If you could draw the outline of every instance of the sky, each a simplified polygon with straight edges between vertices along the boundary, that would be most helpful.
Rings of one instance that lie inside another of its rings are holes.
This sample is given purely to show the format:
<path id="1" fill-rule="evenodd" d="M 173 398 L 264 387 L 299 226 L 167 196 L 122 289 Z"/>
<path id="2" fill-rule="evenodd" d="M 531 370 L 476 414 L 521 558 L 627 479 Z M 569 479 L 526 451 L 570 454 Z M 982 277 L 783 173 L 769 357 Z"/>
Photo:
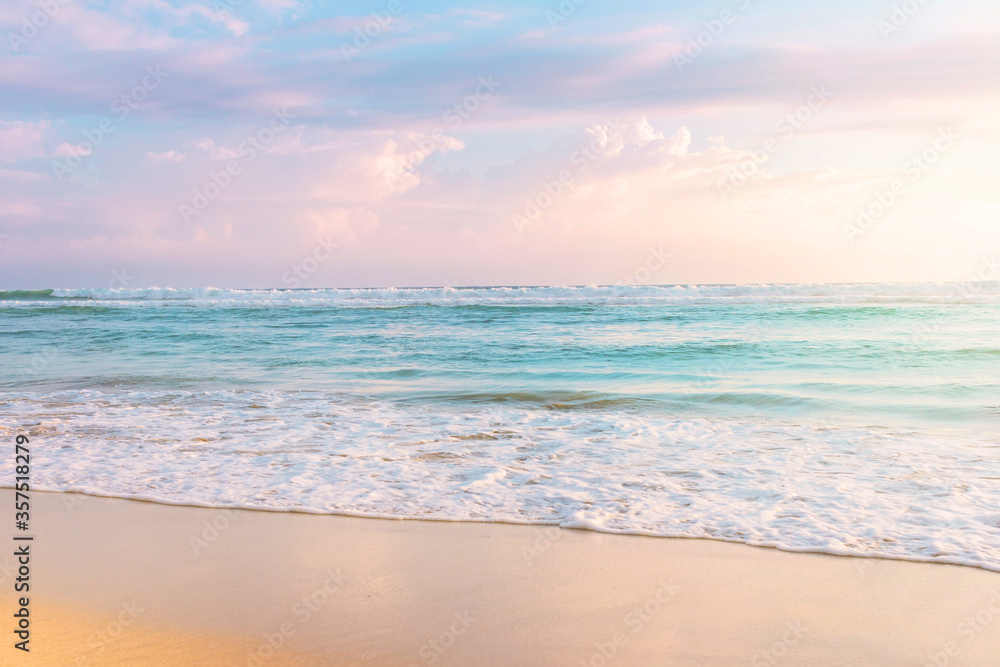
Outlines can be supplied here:
<path id="1" fill-rule="evenodd" d="M 592 0 L 478 2 L 273 0 L 4 0 L 0 13 L 0 289 L 187 287 L 290 287 L 924 281 L 967 281 L 1000 255 L 1000 7 L 995 0 L 743 0 L 609 3 Z"/>

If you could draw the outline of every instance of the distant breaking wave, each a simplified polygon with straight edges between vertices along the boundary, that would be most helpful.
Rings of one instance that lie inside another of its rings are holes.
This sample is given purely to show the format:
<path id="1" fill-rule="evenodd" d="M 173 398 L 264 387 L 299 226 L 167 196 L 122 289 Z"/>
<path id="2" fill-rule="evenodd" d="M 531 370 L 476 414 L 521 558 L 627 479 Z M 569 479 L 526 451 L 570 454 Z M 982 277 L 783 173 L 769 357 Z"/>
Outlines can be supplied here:
<path id="1" fill-rule="evenodd" d="M 0 301 L 30 301 L 71 300 L 95 302 L 143 303 L 187 301 L 193 304 L 232 305 L 326 305 L 338 307 L 395 307 L 413 305 L 571 305 L 741 303 L 865 303 L 881 304 L 899 302 L 962 303 L 1000 303 L 1000 280 L 963 283 L 912 283 L 701 285 L 609 285 L 538 287 L 468 287 L 257 289 L 185 288 L 154 287 L 137 289 L 54 289 L 0 292 Z"/>
<path id="2" fill-rule="evenodd" d="M 95 297 L 81 295 L 71 295 L 67 296 L 61 295 L 53 295 L 56 290 L 50 289 L 44 289 L 42 290 L 26 290 L 0 291 L 0 301 L 31 301 L 55 299 L 91 299 Z"/>

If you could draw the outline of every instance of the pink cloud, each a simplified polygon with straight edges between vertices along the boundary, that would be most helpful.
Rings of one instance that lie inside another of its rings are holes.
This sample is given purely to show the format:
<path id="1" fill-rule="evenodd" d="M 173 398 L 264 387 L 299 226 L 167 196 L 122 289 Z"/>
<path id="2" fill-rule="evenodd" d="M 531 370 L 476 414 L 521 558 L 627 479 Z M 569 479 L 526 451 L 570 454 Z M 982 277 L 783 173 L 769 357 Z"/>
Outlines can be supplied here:
<path id="1" fill-rule="evenodd" d="M 58 145 L 52 155 L 54 157 L 84 156 L 90 155 L 92 151 L 91 148 L 83 144 L 72 144 L 67 142 L 63 142 Z"/>
<path id="2" fill-rule="evenodd" d="M 170 150 L 160 153 L 155 153 L 151 151 L 146 151 L 145 156 L 149 159 L 155 161 L 162 161 L 176 163 L 184 161 L 187 156 L 174 150 Z"/>
<path id="3" fill-rule="evenodd" d="M 36 122 L 12 121 L 4 121 L 0 118 L 0 160 L 7 162 L 13 162 L 21 159 L 44 156 L 44 149 L 42 143 L 45 132 L 49 129 L 50 123 L 45 120 Z"/>

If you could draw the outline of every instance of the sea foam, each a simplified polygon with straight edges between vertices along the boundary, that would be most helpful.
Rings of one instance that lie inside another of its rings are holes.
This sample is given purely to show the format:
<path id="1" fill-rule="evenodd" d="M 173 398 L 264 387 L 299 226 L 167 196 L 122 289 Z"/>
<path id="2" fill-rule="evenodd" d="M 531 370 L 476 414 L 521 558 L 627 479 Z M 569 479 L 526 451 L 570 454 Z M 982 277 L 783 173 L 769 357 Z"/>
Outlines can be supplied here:
<path id="1" fill-rule="evenodd" d="M 921 435 L 905 430 L 743 419 L 673 419 L 621 412 L 538 410 L 492 405 L 474 409 L 450 410 L 316 392 L 237 391 L 171 392 L 83 390 L 8 396 L 0 428 L 5 436 L 27 428 L 39 445 L 32 450 L 34 488 L 159 501 L 167 503 L 398 518 L 548 524 L 628 534 L 719 539 L 790 550 L 964 564 L 1000 571 L 1000 477 L 1000 446 L 993 440 Z M 0 464 L 5 480 L 13 476 L 9 459 Z"/>

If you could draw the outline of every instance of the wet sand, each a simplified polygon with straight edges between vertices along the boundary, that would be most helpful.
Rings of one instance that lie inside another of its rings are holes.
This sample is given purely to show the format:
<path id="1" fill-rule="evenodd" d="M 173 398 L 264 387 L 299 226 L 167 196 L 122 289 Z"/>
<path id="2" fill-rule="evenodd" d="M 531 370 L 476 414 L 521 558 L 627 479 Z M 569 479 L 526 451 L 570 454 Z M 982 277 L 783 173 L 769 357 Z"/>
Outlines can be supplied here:
<path id="1" fill-rule="evenodd" d="M 1000 657 L 1000 574 L 958 566 L 792 553 L 714 541 L 636 537 L 532 526 L 389 520 L 169 506 L 125 500 L 36 492 L 32 494 L 34 540 L 31 547 L 31 653 L 13 650 L 12 633 L 0 651 L 1 664 L 50 665 L 571 665 L 997 665 Z M 15 565 L 13 555 L 0 557 L 4 618 L 13 619 Z M 4 504 L 13 507 L 13 491 L 4 489 Z"/>

